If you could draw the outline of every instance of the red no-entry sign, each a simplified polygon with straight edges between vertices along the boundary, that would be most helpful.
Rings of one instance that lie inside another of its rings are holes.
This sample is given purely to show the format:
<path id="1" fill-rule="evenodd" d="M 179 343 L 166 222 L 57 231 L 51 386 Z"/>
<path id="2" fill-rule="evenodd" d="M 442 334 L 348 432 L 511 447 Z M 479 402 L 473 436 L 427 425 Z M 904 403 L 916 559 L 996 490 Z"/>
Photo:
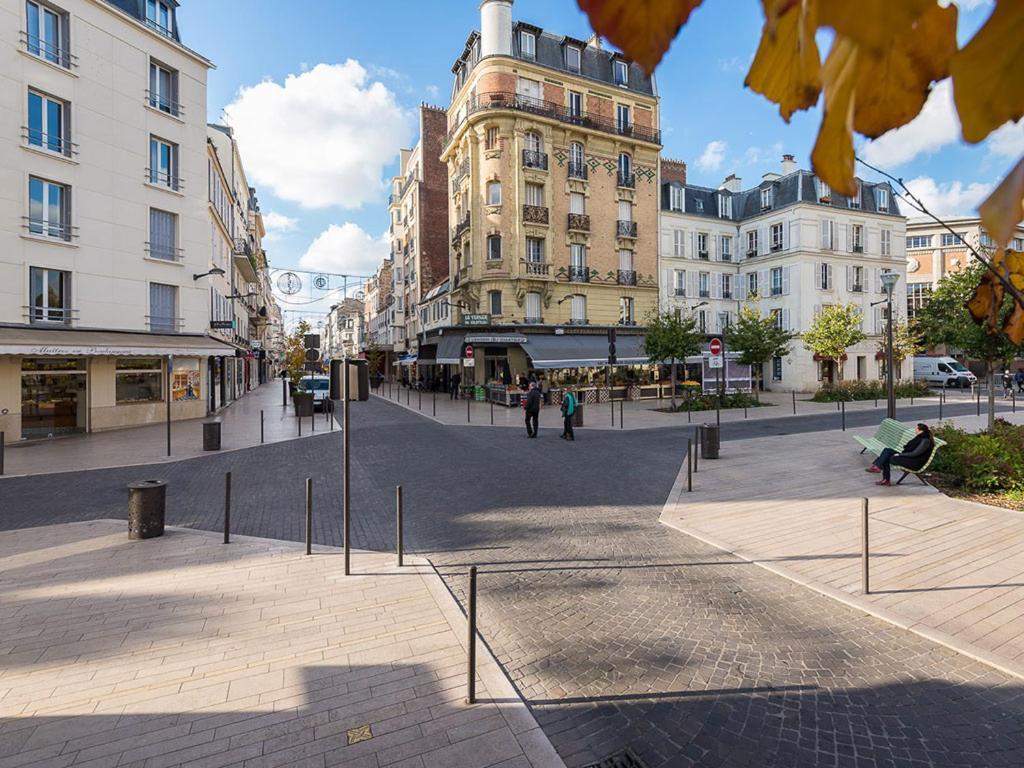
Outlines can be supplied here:
<path id="1" fill-rule="evenodd" d="M 710 354 L 716 356 L 721 355 L 722 351 L 722 341 L 717 338 L 713 338 L 709 344 L 709 348 Z"/>
<path id="2" fill-rule="evenodd" d="M 465 348 L 464 356 L 468 359 L 472 359 L 474 355 L 474 350 L 472 346 L 467 344 Z"/>

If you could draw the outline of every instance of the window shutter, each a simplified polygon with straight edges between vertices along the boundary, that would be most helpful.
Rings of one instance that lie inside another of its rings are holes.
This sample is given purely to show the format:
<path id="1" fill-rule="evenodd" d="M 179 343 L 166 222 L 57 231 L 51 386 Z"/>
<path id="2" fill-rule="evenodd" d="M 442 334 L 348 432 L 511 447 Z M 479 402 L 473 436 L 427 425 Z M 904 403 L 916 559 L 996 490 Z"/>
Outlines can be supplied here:
<path id="1" fill-rule="evenodd" d="M 821 223 L 821 249 L 825 250 L 829 246 L 827 245 L 828 231 L 828 221 L 824 219 Z"/>
<path id="2" fill-rule="evenodd" d="M 722 274 L 717 272 L 712 274 L 712 298 L 721 299 L 723 296 L 723 278 Z"/>
<path id="3" fill-rule="evenodd" d="M 782 246 L 784 251 L 788 250 L 789 246 L 789 240 L 790 236 L 789 229 L 789 225 L 785 222 L 783 222 L 782 227 Z"/>
<path id="4" fill-rule="evenodd" d="M 853 225 L 847 224 L 848 225 L 843 225 L 846 231 L 846 244 L 847 242 L 846 250 L 849 252 L 853 252 Z"/>
<path id="5" fill-rule="evenodd" d="M 834 290 L 833 265 L 827 263 L 826 267 L 827 271 L 827 278 L 828 286 L 829 290 Z"/>
<path id="6" fill-rule="evenodd" d="M 823 289 L 821 275 L 822 277 L 822 262 L 815 262 L 815 285 L 816 289 Z"/>
<path id="7" fill-rule="evenodd" d="M 854 269 L 849 265 L 845 266 L 846 278 L 846 288 L 848 292 L 852 292 L 853 288 L 853 277 Z"/>
<path id="8" fill-rule="evenodd" d="M 740 301 L 746 300 L 747 276 L 744 274 L 734 276 L 733 285 L 733 297 Z"/>
<path id="9" fill-rule="evenodd" d="M 675 288 L 672 269 L 663 269 L 662 285 L 665 286 L 665 291 L 664 295 L 669 296 L 674 295 L 674 288 Z"/>
<path id="10" fill-rule="evenodd" d="M 783 295 L 788 295 L 790 292 L 790 266 L 785 266 L 782 270 L 782 291 Z"/>
<path id="11" fill-rule="evenodd" d="M 787 307 L 782 310 L 782 325 L 783 329 L 787 331 L 791 329 L 790 311 Z"/>
<path id="12" fill-rule="evenodd" d="M 690 241 L 689 248 L 689 257 L 693 259 L 697 258 L 696 245 L 696 232 L 691 230 L 689 240 Z"/>
<path id="13" fill-rule="evenodd" d="M 698 294 L 698 284 L 697 286 L 698 274 L 696 271 L 691 271 L 687 273 L 687 297 L 696 297 Z"/>
<path id="14" fill-rule="evenodd" d="M 771 295 L 771 287 L 769 281 L 769 273 L 768 269 L 758 270 L 758 292 L 761 297 L 766 297 Z"/>

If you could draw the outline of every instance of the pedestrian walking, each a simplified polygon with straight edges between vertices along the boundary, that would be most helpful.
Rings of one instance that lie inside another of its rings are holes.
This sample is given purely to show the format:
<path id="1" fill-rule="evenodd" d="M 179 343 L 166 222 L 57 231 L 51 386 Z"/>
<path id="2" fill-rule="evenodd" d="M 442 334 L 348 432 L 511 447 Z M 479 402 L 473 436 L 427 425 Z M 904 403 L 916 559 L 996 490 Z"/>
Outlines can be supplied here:
<path id="1" fill-rule="evenodd" d="M 1017 385 L 1019 393 L 1024 393 L 1024 368 L 1019 368 L 1015 376 L 1015 381 Z"/>
<path id="2" fill-rule="evenodd" d="M 1014 383 L 1013 376 L 1007 368 L 1002 375 L 1003 393 L 1004 399 L 1011 399 L 1013 392 L 1013 387 Z"/>
<path id="3" fill-rule="evenodd" d="M 530 382 L 525 404 L 525 419 L 527 434 L 528 438 L 536 438 L 538 435 L 539 415 L 541 407 L 541 394 L 535 382 Z"/>
<path id="4" fill-rule="evenodd" d="M 574 441 L 573 419 L 577 405 L 575 395 L 569 391 L 564 392 L 561 408 L 561 413 L 563 417 L 563 432 L 560 438 Z"/>
<path id="5" fill-rule="evenodd" d="M 451 377 L 451 383 L 450 400 L 458 399 L 459 395 L 459 390 L 461 382 L 461 375 L 456 371 Z"/>
<path id="6" fill-rule="evenodd" d="M 883 479 L 875 484 L 882 486 L 891 486 L 891 465 L 895 464 L 899 468 L 916 471 L 921 469 L 926 464 L 935 444 L 929 427 L 923 423 L 918 423 L 916 435 L 905 444 L 901 452 L 886 447 L 866 470 L 870 473 L 882 473 Z"/>

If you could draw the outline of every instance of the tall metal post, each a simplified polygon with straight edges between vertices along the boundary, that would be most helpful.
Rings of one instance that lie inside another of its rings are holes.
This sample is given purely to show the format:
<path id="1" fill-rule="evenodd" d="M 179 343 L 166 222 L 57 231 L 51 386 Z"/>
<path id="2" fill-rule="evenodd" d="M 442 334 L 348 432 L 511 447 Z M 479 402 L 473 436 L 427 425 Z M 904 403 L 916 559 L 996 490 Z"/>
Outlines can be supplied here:
<path id="1" fill-rule="evenodd" d="M 846 431 L 846 423 L 845 404 L 845 400 L 841 400 L 841 415 L 842 431 Z"/>
<path id="2" fill-rule="evenodd" d="M 621 430 L 624 424 L 624 397 L 620 402 L 619 417 L 620 417 L 619 424 Z"/>
<path id="3" fill-rule="evenodd" d="M 469 572 L 469 588 L 467 604 L 467 643 L 468 647 L 467 666 L 467 693 L 466 704 L 476 704 L 476 690 L 475 681 L 476 663 L 476 631 L 477 619 L 476 615 L 477 603 L 477 566 L 471 566 Z"/>
<path id="4" fill-rule="evenodd" d="M 264 415 L 264 412 L 261 408 L 260 415 L 260 442 L 262 445 L 265 441 Z"/>
<path id="5" fill-rule="evenodd" d="M 0 476 L 4 475 L 5 451 L 5 432 L 0 431 Z"/>
<path id="6" fill-rule="evenodd" d="M 792 394 L 792 407 L 793 415 L 796 415 L 796 394 L 794 389 L 791 394 Z"/>
<path id="7" fill-rule="evenodd" d="M 396 485 L 396 539 L 397 565 L 402 568 L 403 565 L 403 493 L 401 485 Z"/>
<path id="8" fill-rule="evenodd" d="M 687 491 L 692 493 L 693 458 L 695 449 L 692 438 L 688 438 L 687 453 Z"/>
<path id="9" fill-rule="evenodd" d="M 862 527 L 862 590 L 864 594 L 870 594 L 869 572 L 869 503 L 867 498 L 863 498 L 861 507 Z"/>
<path id="10" fill-rule="evenodd" d="M 231 498 L 231 481 L 232 475 L 229 470 L 225 475 L 225 489 L 224 512 L 223 540 L 224 544 L 228 544 L 230 539 L 230 520 Z"/>
<path id="11" fill-rule="evenodd" d="M 886 370 L 887 418 L 896 419 L 896 405 L 894 383 L 894 352 L 893 348 L 894 340 L 892 301 L 892 287 L 887 292 Z"/>
<path id="12" fill-rule="evenodd" d="M 172 356 L 168 355 L 166 359 L 166 454 L 169 458 L 172 454 L 171 441 L 171 420 L 172 376 Z"/>
<path id="13" fill-rule="evenodd" d="M 312 489 L 312 477 L 306 477 L 306 516 L 305 523 L 306 545 L 306 554 L 311 556 L 312 534 L 312 518 L 313 512 Z"/>
<path id="14" fill-rule="evenodd" d="M 350 433 L 349 410 L 349 360 L 345 358 L 343 366 L 343 513 L 344 575 L 350 575 Z"/>

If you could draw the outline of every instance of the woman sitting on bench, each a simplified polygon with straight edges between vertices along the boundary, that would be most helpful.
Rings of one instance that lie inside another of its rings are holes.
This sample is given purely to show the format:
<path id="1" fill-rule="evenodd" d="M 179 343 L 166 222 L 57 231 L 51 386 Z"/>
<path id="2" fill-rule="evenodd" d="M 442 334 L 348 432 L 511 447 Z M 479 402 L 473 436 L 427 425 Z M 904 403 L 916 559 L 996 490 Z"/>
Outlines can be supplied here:
<path id="1" fill-rule="evenodd" d="M 929 427 L 923 423 L 918 423 L 916 429 L 916 435 L 903 446 L 902 452 L 898 452 L 890 448 L 884 448 L 872 464 L 865 470 L 870 473 L 882 473 L 883 479 L 875 484 L 882 486 L 891 486 L 891 463 L 905 469 L 915 471 L 922 469 L 927 463 L 935 444 Z"/>

